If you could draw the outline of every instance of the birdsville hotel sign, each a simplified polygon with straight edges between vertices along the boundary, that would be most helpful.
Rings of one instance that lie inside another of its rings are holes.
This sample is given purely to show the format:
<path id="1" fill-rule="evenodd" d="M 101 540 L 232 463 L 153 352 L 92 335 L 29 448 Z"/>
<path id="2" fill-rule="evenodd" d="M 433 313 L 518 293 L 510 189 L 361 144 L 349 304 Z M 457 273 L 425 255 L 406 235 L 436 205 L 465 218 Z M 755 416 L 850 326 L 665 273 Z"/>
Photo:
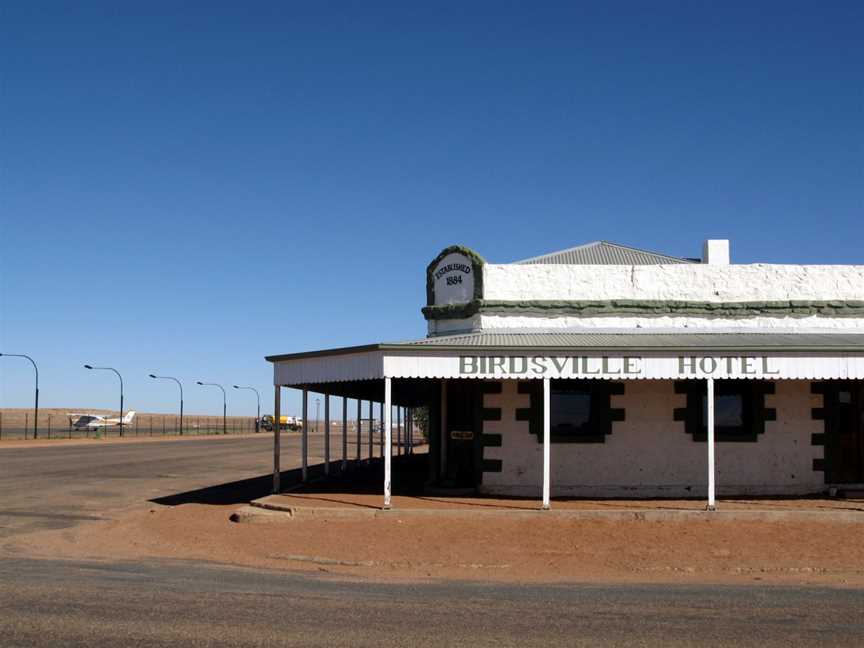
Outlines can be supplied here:
<path id="1" fill-rule="evenodd" d="M 605 355 L 596 357 L 584 356 L 483 356 L 459 356 L 459 374 L 466 377 L 479 376 L 491 378 L 497 377 L 532 376 L 563 378 L 629 378 L 644 377 L 644 358 L 636 356 L 611 357 Z M 677 359 L 679 376 L 705 377 L 741 375 L 758 376 L 778 375 L 780 371 L 771 369 L 771 363 L 768 357 L 733 356 L 713 357 L 682 356 Z"/>
<path id="2" fill-rule="evenodd" d="M 701 497 L 713 508 L 716 494 L 807 494 L 864 483 L 864 265 L 732 264 L 728 241 L 707 241 L 699 258 L 676 257 L 605 242 L 593 243 L 511 263 L 492 264 L 468 248 L 453 246 L 442 251 L 426 268 L 425 339 L 272 356 L 278 406 L 282 386 L 303 389 L 303 403 L 311 391 L 358 401 L 381 404 L 385 440 L 380 448 L 367 450 L 384 460 L 383 505 L 390 505 L 390 411 L 394 407 L 428 411 L 428 484 L 437 489 L 472 489 L 482 493 L 534 497 L 546 508 L 554 496 Z"/>

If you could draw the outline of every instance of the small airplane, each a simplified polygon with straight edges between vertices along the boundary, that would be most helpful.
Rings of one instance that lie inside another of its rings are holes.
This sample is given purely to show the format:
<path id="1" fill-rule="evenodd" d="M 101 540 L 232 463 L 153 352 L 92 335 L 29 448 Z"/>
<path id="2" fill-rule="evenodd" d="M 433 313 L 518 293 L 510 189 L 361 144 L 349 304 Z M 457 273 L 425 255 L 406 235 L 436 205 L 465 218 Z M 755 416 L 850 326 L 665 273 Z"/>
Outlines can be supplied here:
<path id="1" fill-rule="evenodd" d="M 128 411 L 122 420 L 118 417 L 111 417 L 103 415 L 75 413 L 68 413 L 70 424 L 74 429 L 92 429 L 112 427 L 123 425 L 131 425 L 136 413 L 135 411 Z"/>

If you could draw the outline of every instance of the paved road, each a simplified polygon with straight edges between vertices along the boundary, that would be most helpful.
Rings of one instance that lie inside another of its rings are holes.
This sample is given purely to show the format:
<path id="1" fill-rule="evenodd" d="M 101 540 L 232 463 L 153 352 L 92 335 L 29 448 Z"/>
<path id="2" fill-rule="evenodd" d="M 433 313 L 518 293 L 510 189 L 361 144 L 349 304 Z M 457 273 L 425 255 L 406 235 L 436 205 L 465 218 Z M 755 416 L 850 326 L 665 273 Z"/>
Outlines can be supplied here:
<path id="1" fill-rule="evenodd" d="M 263 495 L 268 492 L 272 461 L 272 435 L 264 434 L 257 437 L 196 438 L 191 440 L 134 442 L 95 442 L 91 444 L 25 448 L 0 448 L 0 539 L 34 530 L 64 528 L 89 520 L 104 517 L 134 506 L 146 506 L 150 500 L 227 482 L 263 477 L 214 494 L 222 497 L 234 497 L 236 502 L 248 502 L 253 491 Z M 299 466 L 300 436 L 283 434 L 282 468 L 287 470 Z M 323 461 L 323 433 L 310 436 L 310 462 Z M 332 448 L 341 455 L 341 435 L 331 437 Z"/>
<path id="2" fill-rule="evenodd" d="M 104 564 L 17 560 L 0 561 L 0 642 L 4 646 L 252 646 L 275 645 L 320 646 L 541 646 L 618 645 L 651 646 L 702 645 L 762 647 L 800 645 L 860 646 L 864 631 L 862 592 L 846 590 L 737 587 L 609 586 L 527 587 L 457 583 L 442 585 L 378 585 L 339 582 L 289 574 L 178 563 Z"/>
<path id="3" fill-rule="evenodd" d="M 307 646 L 446 646 L 655 645 L 834 645 L 861 645 L 864 634 L 864 591 L 805 588 L 626 586 L 580 586 L 556 587 L 455 584 L 379 585 L 334 581 L 297 574 L 222 567 L 198 563 L 154 561 L 110 563 L 35 560 L 18 555 L 0 558 L 0 646 L 164 646 L 187 645 L 230 646 L 292 645 Z M 67 527 L 137 506 L 154 506 L 148 502 L 242 502 L 269 491 L 271 437 L 253 437 L 14 449 L 0 448 L 0 539 L 35 529 Z M 287 437 L 282 462 L 287 469 L 298 464 L 299 439 Z M 320 455 L 324 437 L 311 438 L 312 456 Z"/>

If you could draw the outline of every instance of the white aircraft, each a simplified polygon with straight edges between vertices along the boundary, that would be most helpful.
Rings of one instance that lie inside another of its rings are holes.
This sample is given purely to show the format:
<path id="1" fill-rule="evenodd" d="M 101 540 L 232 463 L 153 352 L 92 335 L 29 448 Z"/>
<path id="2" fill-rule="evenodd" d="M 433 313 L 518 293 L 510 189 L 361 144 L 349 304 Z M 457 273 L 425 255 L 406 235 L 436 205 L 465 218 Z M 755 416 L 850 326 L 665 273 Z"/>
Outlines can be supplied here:
<path id="1" fill-rule="evenodd" d="M 121 420 L 119 417 L 110 417 L 103 415 L 75 413 L 68 414 L 71 427 L 78 429 L 93 429 L 120 426 Z M 136 413 L 135 411 L 130 411 L 122 418 L 122 425 L 131 425 Z"/>

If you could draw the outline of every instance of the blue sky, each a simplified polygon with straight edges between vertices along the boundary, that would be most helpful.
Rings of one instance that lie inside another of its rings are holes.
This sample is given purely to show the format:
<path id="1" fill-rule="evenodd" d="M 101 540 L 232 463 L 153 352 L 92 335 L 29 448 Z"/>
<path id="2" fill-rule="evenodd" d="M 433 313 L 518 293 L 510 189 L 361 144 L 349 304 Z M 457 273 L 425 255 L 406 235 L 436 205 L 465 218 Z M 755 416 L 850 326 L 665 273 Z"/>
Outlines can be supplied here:
<path id="1" fill-rule="evenodd" d="M 864 202 L 864 5 L 859 2 L 453 2 L 5 3 L 0 11 L 0 219 L 0 351 L 30 353 L 40 362 L 44 406 L 113 407 L 117 380 L 82 368 L 83 363 L 112 364 L 127 377 L 127 404 L 141 410 L 172 411 L 175 389 L 146 378 L 154 370 L 186 380 L 188 412 L 218 413 L 219 393 L 194 387 L 194 380 L 252 384 L 264 390 L 265 411 L 273 401 L 268 354 L 423 336 L 424 264 L 452 242 L 470 245 L 492 262 L 504 262 L 602 238 L 683 256 L 698 256 L 703 238 L 729 237 L 735 262 L 864 263 L 860 234 Z M 33 374 L 25 363 L 3 358 L 0 362 L 0 406 L 29 406 Z M 229 393 L 229 413 L 255 413 L 251 393 Z"/>

